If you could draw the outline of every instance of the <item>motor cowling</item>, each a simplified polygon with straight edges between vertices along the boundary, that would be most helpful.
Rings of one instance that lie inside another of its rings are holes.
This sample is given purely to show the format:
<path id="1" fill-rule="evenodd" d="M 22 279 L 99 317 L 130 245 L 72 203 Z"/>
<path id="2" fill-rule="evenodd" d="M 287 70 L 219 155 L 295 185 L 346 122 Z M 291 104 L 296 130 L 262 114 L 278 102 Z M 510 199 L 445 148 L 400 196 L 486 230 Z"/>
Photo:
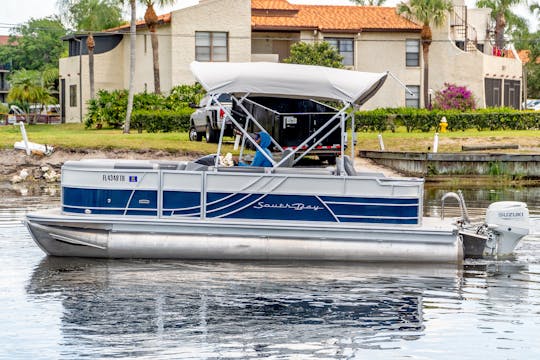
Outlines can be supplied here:
<path id="1" fill-rule="evenodd" d="M 496 235 L 497 247 L 496 252 L 500 255 L 507 255 L 511 254 L 521 238 L 529 234 L 530 221 L 529 216 L 529 211 L 526 204 L 522 202 L 510 201 L 503 201 L 490 204 L 486 211 L 486 222 L 488 229 Z"/>

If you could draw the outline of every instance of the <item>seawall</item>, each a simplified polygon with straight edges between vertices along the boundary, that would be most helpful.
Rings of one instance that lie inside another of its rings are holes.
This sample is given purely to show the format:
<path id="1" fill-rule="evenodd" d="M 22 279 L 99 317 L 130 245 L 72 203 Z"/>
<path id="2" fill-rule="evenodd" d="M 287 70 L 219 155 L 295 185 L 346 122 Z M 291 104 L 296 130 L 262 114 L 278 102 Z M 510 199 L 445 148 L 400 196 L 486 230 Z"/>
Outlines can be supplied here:
<path id="1" fill-rule="evenodd" d="M 540 179 L 540 154 L 466 153 L 442 153 L 375 151 L 360 150 L 358 156 L 372 160 L 377 164 L 388 167 L 394 170 L 407 175 L 427 177 L 435 175 L 508 175 L 534 179 Z"/>

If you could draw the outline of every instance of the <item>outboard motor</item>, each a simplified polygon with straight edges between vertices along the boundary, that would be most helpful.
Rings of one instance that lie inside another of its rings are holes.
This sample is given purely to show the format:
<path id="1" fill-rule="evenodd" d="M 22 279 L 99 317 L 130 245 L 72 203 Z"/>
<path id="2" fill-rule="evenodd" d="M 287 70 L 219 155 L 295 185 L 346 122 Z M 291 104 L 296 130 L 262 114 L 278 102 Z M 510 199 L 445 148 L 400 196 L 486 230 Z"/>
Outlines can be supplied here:
<path id="1" fill-rule="evenodd" d="M 510 255 L 517 245 L 521 238 L 529 234 L 529 229 L 530 223 L 529 216 L 529 212 L 526 204 L 522 202 L 510 201 L 503 201 L 490 204 L 486 211 L 486 224 L 490 233 L 486 242 L 486 250 L 491 249 L 491 255 L 504 256 Z"/>

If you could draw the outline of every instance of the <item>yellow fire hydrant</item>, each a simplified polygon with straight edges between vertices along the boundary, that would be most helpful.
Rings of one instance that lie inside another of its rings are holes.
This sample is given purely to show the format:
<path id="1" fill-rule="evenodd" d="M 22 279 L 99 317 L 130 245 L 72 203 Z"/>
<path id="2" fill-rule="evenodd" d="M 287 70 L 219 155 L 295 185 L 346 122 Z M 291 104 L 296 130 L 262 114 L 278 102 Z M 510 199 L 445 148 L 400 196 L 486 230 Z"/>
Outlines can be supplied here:
<path id="1" fill-rule="evenodd" d="M 448 125 L 446 118 L 443 116 L 441 119 L 439 126 L 440 128 L 440 132 L 442 133 L 446 132 Z"/>

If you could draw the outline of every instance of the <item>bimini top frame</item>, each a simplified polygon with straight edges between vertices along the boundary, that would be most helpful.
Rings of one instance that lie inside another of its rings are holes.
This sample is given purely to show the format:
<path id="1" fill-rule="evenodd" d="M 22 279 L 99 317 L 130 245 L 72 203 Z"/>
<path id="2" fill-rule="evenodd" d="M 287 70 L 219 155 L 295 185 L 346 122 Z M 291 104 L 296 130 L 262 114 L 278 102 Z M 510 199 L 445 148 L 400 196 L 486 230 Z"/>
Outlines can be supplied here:
<path id="1" fill-rule="evenodd" d="M 343 156 L 346 134 L 345 124 L 348 117 L 353 117 L 352 128 L 354 135 L 354 111 L 348 111 L 363 104 L 373 96 L 381 88 L 389 73 L 370 73 L 308 65 L 257 62 L 235 63 L 192 62 L 190 67 L 195 77 L 224 112 L 223 125 L 228 118 L 243 134 L 245 138 L 252 142 L 254 146 L 264 154 L 273 165 L 273 169 L 280 166 L 316 137 L 320 137 L 294 161 L 296 162 L 318 145 L 336 129 L 341 128 L 341 155 Z M 248 96 L 262 96 L 309 99 L 324 101 L 337 101 L 343 103 L 343 107 L 327 122 L 314 133 L 300 144 L 297 148 L 278 162 L 270 158 L 251 138 L 247 132 L 247 122 L 252 121 L 260 130 L 265 130 L 242 104 Z M 221 93 L 227 93 L 231 95 L 234 102 L 245 112 L 247 119 L 245 126 L 240 125 L 228 109 L 221 104 L 218 99 Z M 221 126 L 221 132 L 218 147 L 218 156 L 221 152 L 221 148 L 225 126 Z M 330 128 L 337 118 L 339 123 Z"/>

